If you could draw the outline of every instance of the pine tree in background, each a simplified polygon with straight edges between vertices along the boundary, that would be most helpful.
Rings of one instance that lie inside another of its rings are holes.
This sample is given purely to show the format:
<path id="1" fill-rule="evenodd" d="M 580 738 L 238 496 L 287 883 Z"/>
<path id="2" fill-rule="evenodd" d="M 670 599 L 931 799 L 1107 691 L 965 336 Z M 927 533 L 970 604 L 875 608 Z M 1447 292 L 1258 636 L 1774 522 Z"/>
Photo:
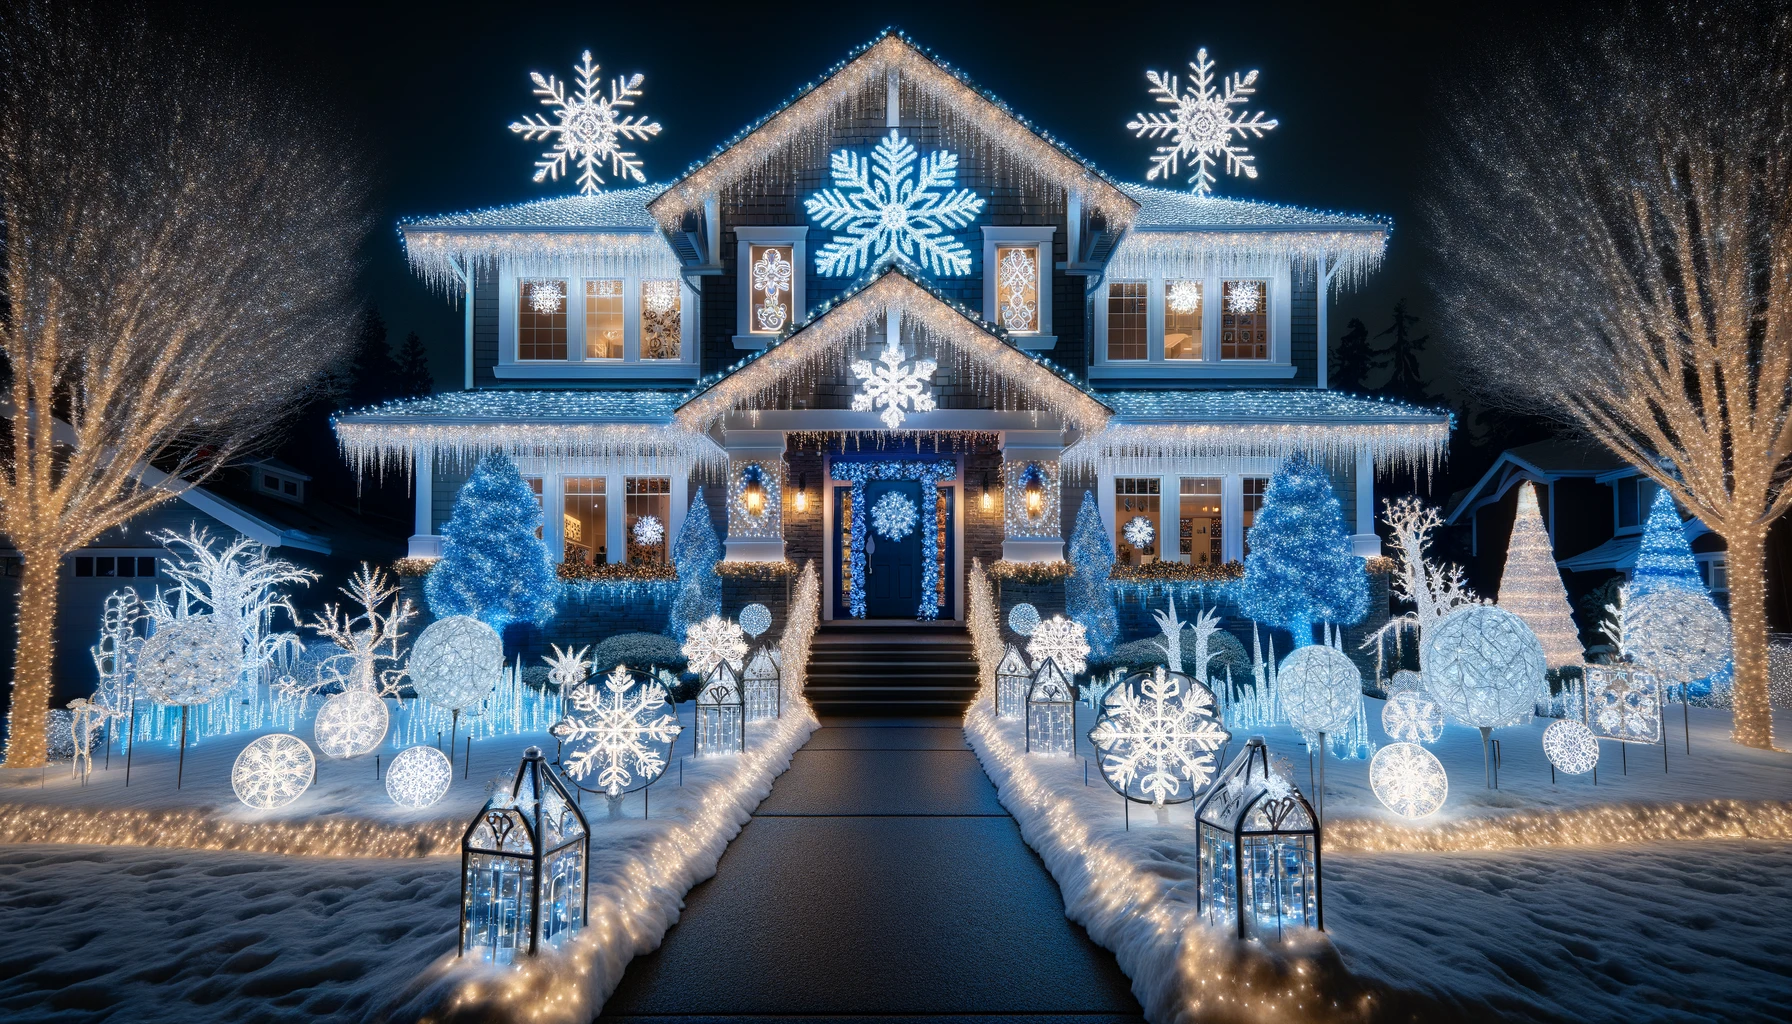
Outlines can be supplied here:
<path id="1" fill-rule="evenodd" d="M 1328 366 L 1328 372 L 1331 387 L 1350 390 L 1363 390 L 1367 388 L 1366 380 L 1371 368 L 1373 354 L 1369 346 L 1366 325 L 1359 319 L 1353 318 L 1348 321 L 1346 332 L 1337 339 L 1338 343 L 1331 353 Z"/>
<path id="2" fill-rule="evenodd" d="M 1707 590 L 1699 575 L 1697 565 L 1685 536 L 1683 522 L 1673 498 L 1665 489 L 1658 489 L 1652 505 L 1635 565 L 1626 593 L 1627 601 L 1657 590 L 1675 588 L 1706 594 Z"/>
<path id="3" fill-rule="evenodd" d="M 417 333 L 413 331 L 408 333 L 404 344 L 400 350 L 397 359 L 397 385 L 402 397 L 424 397 L 433 393 L 435 387 L 433 376 L 429 368 L 427 352 Z"/>
<path id="4" fill-rule="evenodd" d="M 1313 624 L 1323 621 L 1344 625 L 1358 623 L 1367 611 L 1368 592 L 1365 560 L 1350 553 L 1350 544 L 1340 505 L 1322 468 L 1297 455 L 1288 459 L 1271 479 L 1262 505 L 1248 534 L 1249 548 L 1243 587 L 1243 613 L 1259 621 L 1289 629 L 1297 647 L 1313 644 Z"/>
<path id="5" fill-rule="evenodd" d="M 1540 640 L 1549 669 L 1582 665 L 1584 654 L 1551 543 L 1542 518 L 1534 484 L 1526 483 L 1520 490 L 1516 513 L 1497 593 L 1497 605 L 1519 616 Z"/>
<path id="6" fill-rule="evenodd" d="M 1119 633 L 1118 610 L 1108 581 L 1115 562 L 1115 551 L 1092 493 L 1086 491 L 1077 516 L 1069 550 L 1072 573 L 1066 580 L 1066 609 L 1069 617 L 1084 627 L 1093 659 L 1104 657 L 1112 650 Z"/>
<path id="7" fill-rule="evenodd" d="M 1429 389 L 1420 369 L 1418 356 L 1429 340 L 1428 335 L 1413 337 L 1409 329 L 1419 321 L 1418 317 L 1407 312 L 1404 297 L 1395 304 L 1392 325 L 1375 336 L 1390 339 L 1386 346 L 1376 351 L 1374 365 L 1377 370 L 1386 369 L 1388 377 L 1376 390 L 1412 402 L 1424 402 Z"/>
<path id="8" fill-rule="evenodd" d="M 536 533 L 544 524 L 539 500 L 508 457 L 495 453 L 485 457 L 458 493 L 451 519 L 443 526 L 443 556 L 426 577 L 425 592 L 432 612 L 439 617 L 462 614 L 478 618 L 500 631 L 513 622 L 547 623 L 554 615 L 560 586 L 545 545 Z"/>
<path id="9" fill-rule="evenodd" d="M 670 554 L 679 579 L 679 590 L 674 600 L 668 625 L 671 635 L 682 643 L 688 627 L 712 615 L 720 615 L 722 606 L 722 583 L 716 567 L 723 554 L 702 490 L 699 486 Z"/>
<path id="10" fill-rule="evenodd" d="M 387 338 L 387 327 L 377 309 L 369 308 L 364 315 L 358 344 L 351 368 L 347 400 L 349 407 L 360 407 L 376 404 L 400 395 L 400 366 L 393 356 Z"/>

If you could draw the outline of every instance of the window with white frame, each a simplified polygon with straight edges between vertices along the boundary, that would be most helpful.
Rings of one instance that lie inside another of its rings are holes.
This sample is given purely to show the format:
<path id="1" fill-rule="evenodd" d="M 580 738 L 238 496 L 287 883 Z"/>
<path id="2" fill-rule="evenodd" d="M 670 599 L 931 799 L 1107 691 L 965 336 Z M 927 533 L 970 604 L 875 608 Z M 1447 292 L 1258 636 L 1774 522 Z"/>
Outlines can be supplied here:
<path id="1" fill-rule="evenodd" d="M 563 506 L 562 526 L 563 560 L 569 563 L 603 564 L 607 559 L 607 527 L 605 477 L 568 477 L 562 478 Z"/>
<path id="2" fill-rule="evenodd" d="M 1257 276 L 1169 271 L 1165 276 L 1139 280 L 1109 279 L 1095 297 L 1093 307 L 1094 352 L 1088 372 L 1092 378 L 1128 379 L 1141 376 L 1141 362 L 1169 377 L 1261 378 L 1288 379 L 1297 372 L 1291 358 L 1291 270 L 1270 267 Z"/>
<path id="3" fill-rule="evenodd" d="M 568 337 L 566 281 L 553 279 L 530 279 L 524 281 L 518 291 L 517 330 L 517 356 L 519 360 L 563 360 L 567 359 Z"/>
<path id="4" fill-rule="evenodd" d="M 1713 594 L 1728 592 L 1727 555 L 1722 552 L 1699 556 L 1697 563 L 1702 581 Z"/>
<path id="5" fill-rule="evenodd" d="M 752 349 L 763 348 L 807 315 L 805 307 L 806 226 L 739 226 L 734 229 L 736 238 L 737 322 L 734 342 L 735 348 Z"/>
<path id="6" fill-rule="evenodd" d="M 1107 333 L 1105 358 L 1109 361 L 1142 361 L 1148 358 L 1149 350 L 1148 317 L 1148 283 L 1141 281 L 1118 281 L 1109 283 L 1106 301 L 1106 323 Z"/>
<path id="7" fill-rule="evenodd" d="M 1040 321 L 1041 272 L 1038 245 L 997 245 L 996 250 L 996 322 L 1012 333 L 1038 333 Z"/>
<path id="8" fill-rule="evenodd" d="M 1164 339 L 1164 356 L 1166 360 L 1199 360 L 1203 358 L 1203 282 L 1194 280 L 1173 280 L 1165 283 Z"/>
<path id="9" fill-rule="evenodd" d="M 585 344 L 586 358 L 594 360 L 619 360 L 624 359 L 625 321 L 623 280 L 606 278 L 585 280 Z"/>
<path id="10" fill-rule="evenodd" d="M 640 299 L 640 351 L 642 360 L 677 360 L 683 357 L 682 299 L 680 282 L 674 279 L 642 280 Z"/>
<path id="11" fill-rule="evenodd" d="M 1241 498 L 1240 521 L 1242 529 L 1243 541 L 1242 552 L 1249 555 L 1249 542 L 1248 531 L 1254 524 L 1255 516 L 1265 503 L 1269 480 L 1265 477 L 1244 477 L 1241 481 Z"/>
<path id="12" fill-rule="evenodd" d="M 1219 565 L 1224 561 L 1223 552 L 1224 548 L 1222 524 L 1223 480 L 1218 477 L 1180 478 L 1179 550 L 1185 561 L 1194 565 Z"/>
<path id="13" fill-rule="evenodd" d="M 1225 360 L 1245 360 L 1260 361 L 1269 359 L 1269 314 L 1266 282 L 1258 280 L 1228 280 L 1223 283 L 1223 308 L 1220 315 L 1220 359 Z"/>
<path id="14" fill-rule="evenodd" d="M 1035 350 L 1048 350 L 1055 344 L 1051 303 L 1054 228 L 1049 226 L 985 226 L 983 231 L 983 319 L 1004 328 L 1021 346 Z"/>
<path id="15" fill-rule="evenodd" d="M 669 563 L 671 494 L 670 478 L 662 477 L 627 477 L 625 483 L 625 539 L 628 554 L 627 563 L 635 565 L 664 565 Z M 643 522 L 650 519 L 657 521 L 657 529 Z"/>
<path id="16" fill-rule="evenodd" d="M 498 378 L 697 376 L 692 305 L 697 299 L 690 285 L 673 274 L 599 273 L 541 277 L 524 269 L 499 280 L 499 359 L 493 371 Z"/>
<path id="17" fill-rule="evenodd" d="M 1161 499 L 1161 479 L 1156 477 L 1115 478 L 1114 530 L 1117 559 L 1121 564 L 1136 566 L 1156 561 L 1162 540 L 1159 534 Z M 1139 530 L 1133 523 L 1141 519 L 1149 524 L 1150 530 Z"/>

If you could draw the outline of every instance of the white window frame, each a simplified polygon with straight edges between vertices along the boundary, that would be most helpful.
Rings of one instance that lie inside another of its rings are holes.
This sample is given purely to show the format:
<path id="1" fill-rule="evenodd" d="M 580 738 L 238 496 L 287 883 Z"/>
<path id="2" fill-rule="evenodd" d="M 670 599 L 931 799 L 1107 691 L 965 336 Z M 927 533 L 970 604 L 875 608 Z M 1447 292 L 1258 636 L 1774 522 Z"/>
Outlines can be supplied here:
<path id="1" fill-rule="evenodd" d="M 564 481 L 568 478 L 601 478 L 605 480 L 606 558 L 610 564 L 626 560 L 625 517 L 627 477 L 669 476 L 671 498 L 667 537 L 676 538 L 680 533 L 689 503 L 689 475 L 674 468 L 665 473 L 641 473 L 626 470 L 621 463 L 611 460 L 587 459 L 547 460 L 539 458 L 520 458 L 515 460 L 520 474 L 526 478 L 542 479 L 543 537 L 551 562 L 557 565 L 564 560 Z"/>
<path id="2" fill-rule="evenodd" d="M 1090 380 L 1135 378 L 1145 374 L 1157 379 L 1291 379 L 1296 373 L 1291 351 L 1292 268 L 1285 263 L 1222 274 L 1213 272 L 1200 277 L 1177 274 L 1104 279 L 1094 292 L 1094 358 L 1087 372 Z M 1219 353 L 1220 309 L 1225 281 L 1265 281 L 1269 314 L 1269 358 L 1265 360 L 1222 360 Z M 1143 360 L 1108 360 L 1107 355 L 1109 284 L 1142 281 L 1147 284 L 1147 357 Z M 1165 358 L 1165 319 L 1167 280 L 1199 280 L 1202 285 L 1201 359 L 1195 360 L 1169 360 Z"/>
<path id="3" fill-rule="evenodd" d="M 768 333 L 753 333 L 751 321 L 751 246 L 786 245 L 791 247 L 793 268 L 791 297 L 792 323 L 802 323 L 807 319 L 806 282 L 808 268 L 806 241 L 808 226 L 741 226 L 734 228 L 737 241 L 737 331 L 732 340 L 734 349 L 762 350 L 779 335 Z"/>
<path id="4" fill-rule="evenodd" d="M 667 278 L 622 274 L 546 271 L 519 265 L 499 277 L 499 360 L 492 370 L 499 379 L 546 378 L 577 379 L 600 378 L 629 379 L 694 379 L 699 376 L 698 327 L 700 320 L 700 293 L 682 276 Z M 559 280 L 566 283 L 568 293 L 567 360 L 519 360 L 518 355 L 518 302 L 521 280 Z M 640 295 L 644 280 L 678 280 L 680 292 L 681 326 L 681 357 L 676 360 L 641 360 L 640 355 Z M 622 359 L 586 359 L 584 316 L 585 281 L 598 279 L 623 280 L 624 353 Z"/>
<path id="5" fill-rule="evenodd" d="M 1053 326 L 1053 283 L 1055 226 L 986 226 L 982 228 L 984 238 L 983 253 L 983 319 L 992 324 L 1000 325 L 997 295 L 996 251 L 998 247 L 1035 245 L 1038 270 L 1039 323 L 1037 332 L 1010 332 L 1010 337 L 1020 349 L 1031 351 L 1048 351 L 1054 349 L 1057 341 Z"/>
<path id="6" fill-rule="evenodd" d="M 1098 475 L 1097 497 L 1105 519 L 1114 514 L 1118 478 L 1160 478 L 1158 520 L 1155 524 L 1159 541 L 1158 560 L 1186 562 L 1179 545 L 1180 483 L 1182 478 L 1216 478 L 1221 480 L 1222 563 L 1244 559 L 1244 530 L 1242 520 L 1243 478 L 1272 478 L 1281 461 L 1271 458 L 1246 459 L 1149 460 L 1132 468 L 1138 471 L 1118 472 L 1106 469 Z M 1115 536 L 1122 523 L 1106 523 Z M 1172 543 L 1166 546 L 1163 541 L 1167 535 Z"/>

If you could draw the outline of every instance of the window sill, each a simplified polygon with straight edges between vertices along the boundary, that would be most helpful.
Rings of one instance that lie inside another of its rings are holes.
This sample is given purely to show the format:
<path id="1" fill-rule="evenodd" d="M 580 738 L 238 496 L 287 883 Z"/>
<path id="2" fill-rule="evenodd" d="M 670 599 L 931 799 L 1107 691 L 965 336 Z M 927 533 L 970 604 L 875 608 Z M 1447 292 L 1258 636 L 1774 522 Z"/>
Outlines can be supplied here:
<path id="1" fill-rule="evenodd" d="M 1148 377 L 1159 379 L 1191 380 L 1212 379 L 1292 379 L 1297 369 L 1294 365 L 1262 362 L 1248 362 L 1162 361 L 1140 360 L 1095 365 L 1088 369 L 1087 375 L 1090 380 L 1121 379 Z"/>
<path id="2" fill-rule="evenodd" d="M 1035 334 L 1010 334 L 1010 339 L 1016 347 L 1024 351 L 1036 352 L 1054 350 L 1058 340 L 1055 335 Z"/>
<path id="3" fill-rule="evenodd" d="M 772 341 L 776 340 L 779 335 L 769 334 L 748 334 L 746 335 L 736 335 L 732 337 L 733 348 L 737 350 L 756 351 L 764 351 Z"/>
<path id="4" fill-rule="evenodd" d="M 493 366 L 493 375 L 500 379 L 697 379 L 700 375 L 698 364 L 675 361 L 641 361 L 635 362 L 593 361 L 582 363 L 541 362 L 537 363 L 500 363 Z"/>

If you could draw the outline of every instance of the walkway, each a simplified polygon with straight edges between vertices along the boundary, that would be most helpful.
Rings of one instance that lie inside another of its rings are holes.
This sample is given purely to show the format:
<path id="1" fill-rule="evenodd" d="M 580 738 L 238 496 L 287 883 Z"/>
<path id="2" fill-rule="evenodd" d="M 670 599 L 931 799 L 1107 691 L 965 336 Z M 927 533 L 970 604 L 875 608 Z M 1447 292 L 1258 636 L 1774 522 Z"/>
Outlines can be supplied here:
<path id="1" fill-rule="evenodd" d="M 714 878 L 691 891 L 685 911 L 659 950 L 632 963 L 603 1017 L 633 1024 L 749 1017 L 764 1022 L 795 1016 L 926 1019 L 982 1017 L 1088 1024 L 1140 1021 L 1140 1009 L 1113 957 L 1064 916 L 1060 892 L 1007 813 L 964 739 L 958 719 L 826 719 L 725 854 Z"/>

